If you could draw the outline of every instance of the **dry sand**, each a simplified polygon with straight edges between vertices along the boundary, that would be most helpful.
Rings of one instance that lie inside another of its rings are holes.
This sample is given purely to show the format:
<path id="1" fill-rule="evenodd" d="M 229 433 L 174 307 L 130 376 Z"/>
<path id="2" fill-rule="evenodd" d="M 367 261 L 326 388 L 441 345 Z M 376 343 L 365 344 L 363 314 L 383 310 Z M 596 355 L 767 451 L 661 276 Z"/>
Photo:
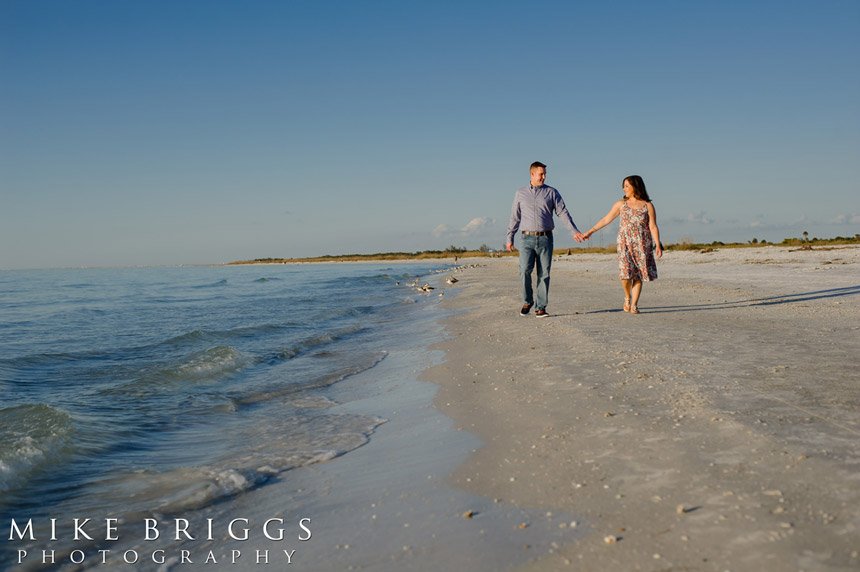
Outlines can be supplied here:
<path id="1" fill-rule="evenodd" d="M 550 510 L 571 515 L 573 521 L 554 524 L 570 535 L 547 546 L 520 548 L 531 553 L 522 570 L 689 570 L 716 571 L 859 570 L 860 562 L 860 247 L 805 251 L 770 247 L 710 252 L 668 252 L 659 263 L 660 280 L 645 284 L 637 317 L 620 311 L 623 298 L 614 255 L 564 255 L 554 261 L 548 318 L 521 317 L 515 258 L 483 260 L 484 266 L 458 274 L 460 292 L 450 304 L 463 311 L 446 322 L 451 338 L 441 344 L 446 360 L 423 375 L 441 386 L 434 402 L 462 429 L 478 435 L 484 445 L 450 475 L 453 486 L 524 509 Z"/>

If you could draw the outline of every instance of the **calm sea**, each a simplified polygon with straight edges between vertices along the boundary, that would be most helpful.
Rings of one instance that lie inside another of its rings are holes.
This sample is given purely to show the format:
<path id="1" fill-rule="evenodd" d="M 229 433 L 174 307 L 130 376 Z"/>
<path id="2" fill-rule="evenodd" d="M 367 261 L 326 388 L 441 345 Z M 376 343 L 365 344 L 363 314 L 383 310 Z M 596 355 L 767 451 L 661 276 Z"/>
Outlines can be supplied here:
<path id="1" fill-rule="evenodd" d="M 35 519 L 61 515 L 113 515 L 126 519 L 148 515 L 178 515 L 238 495 L 294 468 L 330 460 L 365 444 L 384 418 L 332 413 L 328 388 L 378 364 L 394 345 L 416 337 L 414 325 L 437 311 L 440 289 L 424 294 L 409 284 L 439 281 L 438 272 L 451 266 L 417 265 L 328 264 L 308 265 L 118 269 L 77 269 L 0 272 L 0 523 L 21 516 Z M 10 554 L 0 550 L 0 566 L 9 563 Z"/>

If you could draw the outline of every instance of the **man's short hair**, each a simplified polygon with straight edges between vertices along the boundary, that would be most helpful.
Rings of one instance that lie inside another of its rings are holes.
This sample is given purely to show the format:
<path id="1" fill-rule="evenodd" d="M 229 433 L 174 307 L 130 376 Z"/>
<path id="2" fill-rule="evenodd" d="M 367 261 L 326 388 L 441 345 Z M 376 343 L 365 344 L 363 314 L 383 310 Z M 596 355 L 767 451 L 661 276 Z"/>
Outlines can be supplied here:
<path id="1" fill-rule="evenodd" d="M 546 165 L 538 161 L 536 161 L 532 163 L 530 167 L 530 171 L 535 169 L 538 168 L 542 168 L 546 169 Z"/>

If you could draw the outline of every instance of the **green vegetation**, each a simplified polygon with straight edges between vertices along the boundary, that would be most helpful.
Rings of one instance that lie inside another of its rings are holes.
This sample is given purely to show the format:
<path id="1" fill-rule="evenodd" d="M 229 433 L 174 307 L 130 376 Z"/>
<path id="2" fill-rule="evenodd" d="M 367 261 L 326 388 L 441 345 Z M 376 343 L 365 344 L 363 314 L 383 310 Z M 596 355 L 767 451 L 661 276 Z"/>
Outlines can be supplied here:
<path id="1" fill-rule="evenodd" d="M 782 242 L 776 243 L 754 238 L 750 241 L 745 243 L 727 243 L 716 241 L 709 243 L 690 243 L 686 242 L 670 245 L 665 248 L 668 250 L 700 250 L 708 248 L 744 248 L 768 246 L 785 246 L 810 248 L 816 246 L 846 245 L 853 244 L 860 244 L 860 234 L 855 234 L 854 237 L 845 237 L 839 236 L 832 238 L 824 238 L 822 239 L 815 237 L 808 239 L 808 233 L 804 232 L 802 238 L 785 238 Z"/>
<path id="2" fill-rule="evenodd" d="M 253 264 L 277 264 L 323 262 L 348 262 L 371 261 L 442 259 L 453 259 L 457 258 L 517 256 L 517 252 L 510 253 L 503 250 L 493 250 L 484 243 L 477 249 L 469 249 L 452 245 L 443 250 L 432 250 L 413 252 L 396 252 L 365 254 L 324 255 L 324 256 L 301 258 L 263 258 L 227 263 L 232 265 Z M 697 243 L 683 242 L 664 246 L 666 251 L 714 250 L 718 248 L 753 248 L 771 246 L 785 246 L 809 249 L 820 246 L 860 244 L 860 234 L 856 234 L 852 237 L 818 238 L 808 238 L 808 233 L 804 232 L 802 238 L 787 238 L 778 244 L 754 238 L 747 242 L 726 243 L 718 241 L 707 243 Z M 572 255 L 586 253 L 615 253 L 615 245 L 604 247 L 580 247 L 554 249 L 554 255 Z"/>

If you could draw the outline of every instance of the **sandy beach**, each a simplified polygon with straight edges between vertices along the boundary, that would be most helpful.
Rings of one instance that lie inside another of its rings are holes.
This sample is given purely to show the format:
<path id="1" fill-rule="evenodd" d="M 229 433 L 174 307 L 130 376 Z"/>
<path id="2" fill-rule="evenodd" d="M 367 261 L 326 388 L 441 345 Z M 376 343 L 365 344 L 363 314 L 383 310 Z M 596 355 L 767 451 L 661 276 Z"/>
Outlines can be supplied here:
<path id="1" fill-rule="evenodd" d="M 573 521 L 556 523 L 569 540 L 538 548 L 523 543 L 522 550 L 532 552 L 522 570 L 859 570 L 860 566 L 860 374 L 857 364 L 860 336 L 860 248 L 850 247 L 802 251 L 780 247 L 667 253 L 659 264 L 660 279 L 644 285 L 639 315 L 624 314 L 614 255 L 561 256 L 554 261 L 548 318 L 520 317 L 516 259 L 494 259 L 459 275 L 460 294 L 449 303 L 462 312 L 446 321 L 450 338 L 438 346 L 446 351 L 444 361 L 423 375 L 441 387 L 434 401 L 461 428 L 480 437 L 482 446 L 449 477 L 454 487 L 521 508 L 570 514 Z"/>

